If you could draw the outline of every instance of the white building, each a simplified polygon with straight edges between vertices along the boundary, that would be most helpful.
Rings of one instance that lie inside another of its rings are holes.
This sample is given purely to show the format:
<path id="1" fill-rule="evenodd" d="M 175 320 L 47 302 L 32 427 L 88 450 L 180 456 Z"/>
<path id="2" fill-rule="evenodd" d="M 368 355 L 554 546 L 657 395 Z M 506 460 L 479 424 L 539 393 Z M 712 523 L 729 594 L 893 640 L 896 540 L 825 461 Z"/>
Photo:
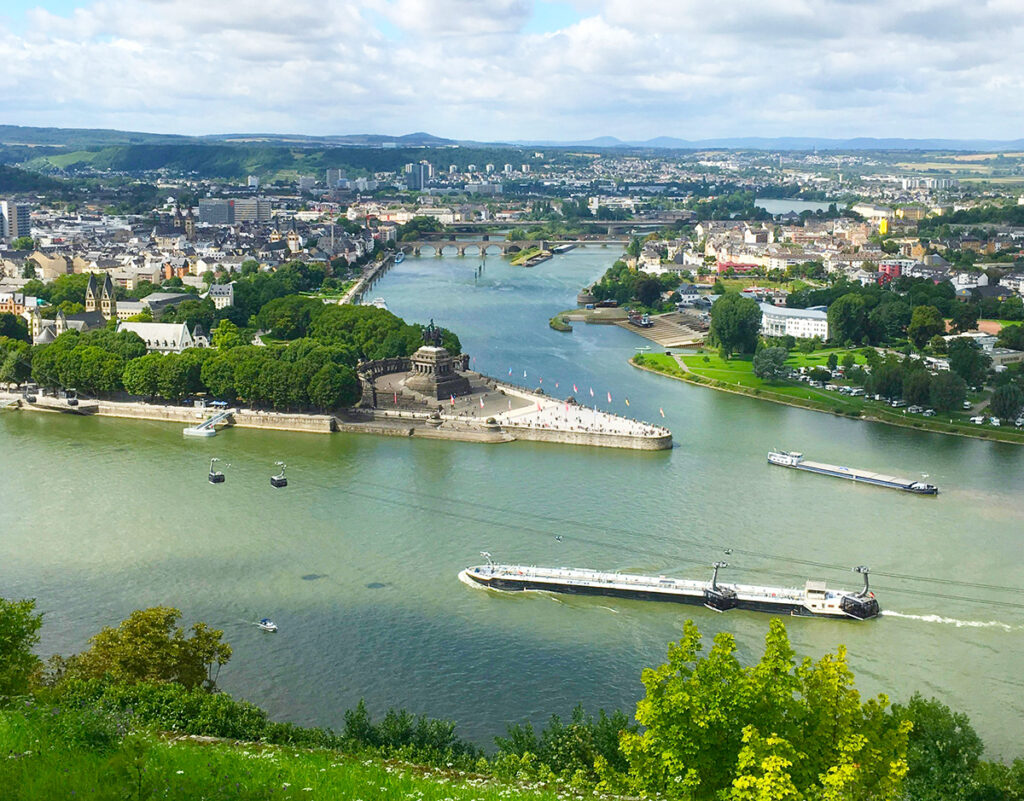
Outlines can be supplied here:
<path id="1" fill-rule="evenodd" d="M 208 342 L 205 337 L 196 337 L 190 332 L 186 323 L 161 323 L 127 322 L 118 322 L 117 332 L 128 331 L 136 333 L 146 344 L 148 352 L 171 353 L 180 353 L 186 349 L 196 347 L 208 347 Z"/>
<path id="2" fill-rule="evenodd" d="M 222 309 L 233 305 L 233 282 L 225 284 L 212 284 L 209 289 L 207 296 L 212 300 L 216 309 Z"/>
<path id="3" fill-rule="evenodd" d="M 760 303 L 762 313 L 761 334 L 772 337 L 792 336 L 799 339 L 819 337 L 823 340 L 828 340 L 828 330 L 827 313 L 821 310 L 780 307 L 765 303 Z"/>

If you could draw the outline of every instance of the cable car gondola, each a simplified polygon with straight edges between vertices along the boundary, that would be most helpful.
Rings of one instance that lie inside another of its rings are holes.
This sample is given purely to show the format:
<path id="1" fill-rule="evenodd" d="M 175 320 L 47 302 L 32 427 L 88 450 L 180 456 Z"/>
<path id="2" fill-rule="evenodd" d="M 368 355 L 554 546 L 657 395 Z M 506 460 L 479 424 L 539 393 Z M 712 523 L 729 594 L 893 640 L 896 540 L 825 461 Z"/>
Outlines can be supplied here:
<path id="1" fill-rule="evenodd" d="M 284 462 L 279 461 L 274 464 L 280 467 L 280 472 L 276 475 L 272 476 L 270 480 L 271 486 L 275 488 L 280 488 L 287 487 L 288 483 L 285 474 L 285 470 L 286 466 Z"/>
<path id="2" fill-rule="evenodd" d="M 215 457 L 211 459 L 208 479 L 211 484 L 225 483 L 225 478 L 224 473 L 215 469 L 214 464 L 220 460 Z"/>

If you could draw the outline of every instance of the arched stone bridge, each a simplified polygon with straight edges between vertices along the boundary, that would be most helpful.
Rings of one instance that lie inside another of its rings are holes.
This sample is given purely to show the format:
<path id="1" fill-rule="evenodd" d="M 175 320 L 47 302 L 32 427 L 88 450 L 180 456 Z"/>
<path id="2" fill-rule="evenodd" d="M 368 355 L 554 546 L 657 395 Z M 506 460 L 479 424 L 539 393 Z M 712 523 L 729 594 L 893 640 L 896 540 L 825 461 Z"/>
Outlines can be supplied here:
<path id="1" fill-rule="evenodd" d="M 414 256 L 421 256 L 425 253 L 437 256 L 455 252 L 458 256 L 496 254 L 506 255 L 535 247 L 545 250 L 549 249 L 549 243 L 543 240 L 501 241 L 417 240 L 400 244 L 401 250 Z"/>

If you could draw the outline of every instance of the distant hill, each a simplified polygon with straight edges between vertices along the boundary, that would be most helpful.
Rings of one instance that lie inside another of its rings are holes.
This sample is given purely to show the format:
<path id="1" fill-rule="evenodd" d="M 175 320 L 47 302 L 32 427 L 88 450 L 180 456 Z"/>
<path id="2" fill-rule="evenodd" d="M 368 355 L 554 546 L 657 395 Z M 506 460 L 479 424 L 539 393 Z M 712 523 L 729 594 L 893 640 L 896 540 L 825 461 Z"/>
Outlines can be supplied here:
<path id="1" fill-rule="evenodd" d="M 64 184 L 60 181 L 32 171 L 24 170 L 6 165 L 0 164 L 0 193 L 14 193 L 43 192 L 61 188 Z"/>
<path id="2" fill-rule="evenodd" d="M 808 137 L 745 137 L 690 140 L 664 136 L 645 140 L 626 141 L 611 137 L 600 137 L 588 140 L 572 141 L 542 140 L 517 141 L 512 144 L 524 146 L 680 149 L 698 150 L 703 149 L 734 149 L 784 151 L 831 150 L 850 151 L 854 150 L 961 151 L 1009 151 L 1024 148 L 1024 139 L 1008 140 L 988 140 L 877 138 L 866 137 L 843 139 Z"/>

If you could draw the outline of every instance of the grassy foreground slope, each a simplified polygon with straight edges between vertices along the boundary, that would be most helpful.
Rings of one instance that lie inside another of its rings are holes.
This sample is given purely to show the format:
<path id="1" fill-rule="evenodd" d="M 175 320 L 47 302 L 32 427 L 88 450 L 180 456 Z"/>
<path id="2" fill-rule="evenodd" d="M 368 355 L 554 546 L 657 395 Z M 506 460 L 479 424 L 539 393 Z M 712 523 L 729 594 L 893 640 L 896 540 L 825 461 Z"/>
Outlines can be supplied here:
<path id="1" fill-rule="evenodd" d="M 102 801 L 117 799 L 296 799 L 301 801 L 352 799 L 482 801 L 517 798 L 533 801 L 555 801 L 556 793 L 497 784 L 491 779 L 433 768 L 418 767 L 374 756 L 361 758 L 325 749 L 308 750 L 271 745 L 163 737 L 155 734 L 130 734 L 113 747 L 100 747 L 89 741 L 87 729 L 66 731 L 55 738 L 52 728 L 14 710 L 0 714 L 0 794 L 5 801 L 51 801 L 55 799 L 83 799 Z"/>

